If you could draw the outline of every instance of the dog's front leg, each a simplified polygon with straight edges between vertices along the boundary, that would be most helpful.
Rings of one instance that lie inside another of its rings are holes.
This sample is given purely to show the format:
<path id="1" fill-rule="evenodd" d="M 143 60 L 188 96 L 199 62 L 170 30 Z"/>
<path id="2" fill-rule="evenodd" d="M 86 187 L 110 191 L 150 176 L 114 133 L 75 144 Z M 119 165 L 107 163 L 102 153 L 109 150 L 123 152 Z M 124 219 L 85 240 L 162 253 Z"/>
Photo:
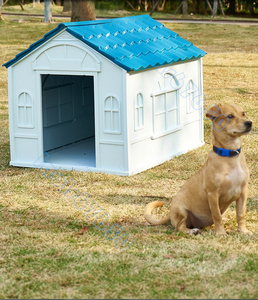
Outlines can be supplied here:
<path id="1" fill-rule="evenodd" d="M 215 232 L 217 236 L 221 236 L 226 235 L 226 232 L 223 225 L 221 212 L 219 206 L 219 196 L 217 192 L 209 192 L 208 195 L 208 199 L 209 205 L 211 212 L 213 220 L 215 227 Z"/>
<path id="2" fill-rule="evenodd" d="M 252 232 L 246 229 L 245 220 L 245 216 L 247 197 L 247 187 L 246 185 L 242 192 L 240 196 L 236 201 L 236 211 L 238 227 L 238 230 L 243 233 L 251 235 L 252 233 Z"/>

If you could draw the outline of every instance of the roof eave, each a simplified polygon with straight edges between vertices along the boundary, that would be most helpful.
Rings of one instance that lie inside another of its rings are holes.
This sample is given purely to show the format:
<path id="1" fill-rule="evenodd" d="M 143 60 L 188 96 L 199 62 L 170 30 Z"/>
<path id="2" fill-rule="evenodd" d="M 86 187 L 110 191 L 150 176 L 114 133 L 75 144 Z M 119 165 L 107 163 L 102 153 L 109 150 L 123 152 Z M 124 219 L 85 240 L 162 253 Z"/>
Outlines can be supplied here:
<path id="1" fill-rule="evenodd" d="M 63 23 L 61 23 L 54 29 L 46 34 L 39 40 L 31 45 L 25 50 L 16 55 L 14 58 L 2 65 L 4 67 L 8 68 L 30 53 L 41 45 L 55 35 L 66 27 L 67 26 Z"/>

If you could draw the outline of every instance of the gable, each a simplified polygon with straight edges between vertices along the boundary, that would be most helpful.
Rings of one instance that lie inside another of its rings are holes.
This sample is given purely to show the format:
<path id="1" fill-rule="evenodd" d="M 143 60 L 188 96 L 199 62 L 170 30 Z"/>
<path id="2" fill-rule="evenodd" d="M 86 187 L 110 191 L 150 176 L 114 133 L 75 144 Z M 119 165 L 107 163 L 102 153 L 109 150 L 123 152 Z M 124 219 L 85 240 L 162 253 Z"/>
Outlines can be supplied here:
<path id="1" fill-rule="evenodd" d="M 78 46 L 78 40 L 65 31 L 52 40 L 51 46 L 40 53 L 33 62 L 33 69 L 36 70 L 66 70 L 91 71 L 96 71 L 100 72 L 100 61 L 93 53 L 89 51 L 84 47 Z"/>

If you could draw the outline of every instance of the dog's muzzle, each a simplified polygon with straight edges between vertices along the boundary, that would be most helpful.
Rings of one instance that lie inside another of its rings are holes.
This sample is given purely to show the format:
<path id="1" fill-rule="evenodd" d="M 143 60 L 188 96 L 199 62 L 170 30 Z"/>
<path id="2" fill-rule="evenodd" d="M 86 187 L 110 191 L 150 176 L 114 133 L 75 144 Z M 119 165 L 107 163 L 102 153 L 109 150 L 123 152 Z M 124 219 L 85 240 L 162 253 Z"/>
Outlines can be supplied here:
<path id="1" fill-rule="evenodd" d="M 252 128 L 252 121 L 247 121 L 243 124 L 246 126 L 246 130 L 243 132 L 250 132 Z"/>

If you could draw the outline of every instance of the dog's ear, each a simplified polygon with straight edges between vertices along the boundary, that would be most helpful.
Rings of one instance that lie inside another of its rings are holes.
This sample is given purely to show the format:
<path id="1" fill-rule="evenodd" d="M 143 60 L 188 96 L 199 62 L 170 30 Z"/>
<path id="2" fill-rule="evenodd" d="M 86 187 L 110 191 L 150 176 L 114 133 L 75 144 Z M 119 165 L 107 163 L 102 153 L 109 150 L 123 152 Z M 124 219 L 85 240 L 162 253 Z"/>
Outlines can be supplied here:
<path id="1" fill-rule="evenodd" d="M 213 105 L 207 108 L 206 111 L 206 117 L 213 120 L 218 116 L 221 114 L 221 104 L 215 104 L 217 105 Z"/>

